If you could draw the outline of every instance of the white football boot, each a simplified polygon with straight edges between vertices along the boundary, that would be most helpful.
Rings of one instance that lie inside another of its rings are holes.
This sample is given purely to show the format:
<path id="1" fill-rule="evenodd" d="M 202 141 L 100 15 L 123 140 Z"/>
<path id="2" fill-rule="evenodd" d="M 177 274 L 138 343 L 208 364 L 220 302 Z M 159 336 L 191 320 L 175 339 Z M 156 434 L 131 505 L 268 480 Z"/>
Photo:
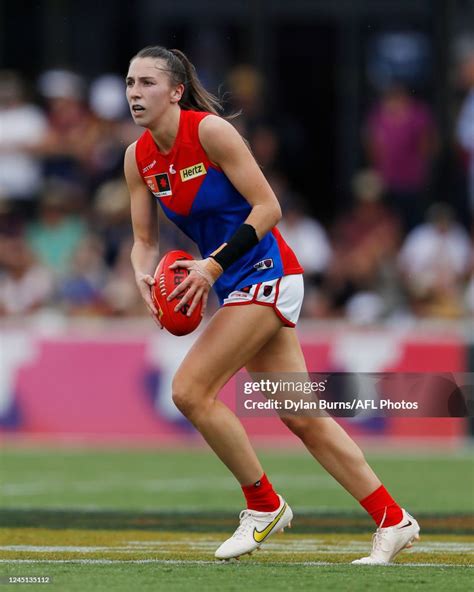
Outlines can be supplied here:
<path id="1" fill-rule="evenodd" d="M 224 560 L 238 557 L 245 554 L 249 554 L 260 546 L 271 535 L 282 530 L 287 526 L 291 526 L 291 521 L 293 517 L 293 513 L 291 509 L 282 497 L 278 496 L 280 500 L 280 505 L 274 512 L 262 512 L 248 509 L 242 510 L 239 516 L 240 524 L 232 536 L 219 546 L 215 553 L 215 558 Z"/>
<path id="2" fill-rule="evenodd" d="M 419 539 L 420 528 L 418 522 L 402 508 L 403 517 L 401 521 L 396 525 L 388 527 L 378 527 L 373 537 L 373 547 L 370 555 L 351 562 L 352 564 L 365 565 L 381 565 L 390 563 L 392 560 L 402 549 L 411 547 L 415 541 Z"/>

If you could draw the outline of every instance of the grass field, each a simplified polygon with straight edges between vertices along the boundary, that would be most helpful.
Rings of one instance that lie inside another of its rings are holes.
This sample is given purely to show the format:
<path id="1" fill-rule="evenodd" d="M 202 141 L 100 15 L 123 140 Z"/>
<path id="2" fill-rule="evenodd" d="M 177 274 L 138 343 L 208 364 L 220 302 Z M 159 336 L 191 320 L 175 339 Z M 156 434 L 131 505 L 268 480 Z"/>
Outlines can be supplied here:
<path id="1" fill-rule="evenodd" d="M 247 585 L 260 590 L 371 590 L 382 586 L 389 590 L 466 590 L 472 585 L 474 540 L 474 466 L 469 452 L 399 456 L 393 453 L 368 458 L 392 493 L 420 520 L 423 540 L 399 556 L 394 566 L 378 567 L 351 566 L 348 562 L 365 554 L 370 548 L 373 525 L 356 503 L 302 451 L 261 452 L 261 457 L 274 485 L 284 494 L 296 513 L 292 530 L 272 537 L 258 552 L 237 562 L 220 563 L 213 560 L 213 552 L 220 542 L 235 529 L 243 498 L 233 479 L 208 450 L 139 450 L 31 449 L 3 447 L 0 459 L 0 578 L 16 576 L 49 576 L 51 589 L 65 591 L 191 590 L 238 590 Z M 39 584 L 21 584 L 21 589 L 37 589 Z M 17 589 L 8 584 L 0 590 Z"/>

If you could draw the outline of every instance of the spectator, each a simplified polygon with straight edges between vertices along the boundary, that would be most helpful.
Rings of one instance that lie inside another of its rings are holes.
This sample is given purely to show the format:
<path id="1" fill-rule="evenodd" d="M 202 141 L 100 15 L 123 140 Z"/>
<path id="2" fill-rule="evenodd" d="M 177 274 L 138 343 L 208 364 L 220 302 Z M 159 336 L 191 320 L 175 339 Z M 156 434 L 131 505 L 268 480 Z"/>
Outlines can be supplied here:
<path id="1" fill-rule="evenodd" d="M 367 147 L 369 162 L 380 175 L 385 186 L 388 202 L 399 214 L 407 231 L 421 222 L 424 209 L 425 194 L 430 178 L 433 159 L 437 151 L 438 142 L 436 129 L 431 111 L 427 104 L 410 96 L 406 88 L 401 84 L 392 84 L 376 104 L 369 114 L 365 126 L 365 142 Z"/>
<path id="2" fill-rule="evenodd" d="M 283 196 L 282 207 L 284 216 L 278 226 L 290 247 L 293 249 L 305 271 L 304 277 L 305 285 L 305 299 L 303 303 L 302 315 L 307 317 L 318 318 L 327 316 L 329 306 L 320 288 L 323 278 L 332 256 L 332 250 L 326 232 L 319 222 L 307 215 L 301 202 L 295 195 L 287 193 Z"/>
<path id="3" fill-rule="evenodd" d="M 130 118 L 128 105 L 125 98 L 123 78 L 112 74 L 106 74 L 98 78 L 91 83 L 89 100 L 92 112 L 96 119 L 97 127 L 97 137 L 89 156 L 87 166 L 93 188 L 107 180 L 122 175 L 123 159 L 125 148 L 139 137 L 141 131 Z"/>
<path id="4" fill-rule="evenodd" d="M 290 196 L 285 202 L 283 209 L 283 217 L 278 226 L 290 247 L 293 249 L 305 271 L 305 278 L 317 282 L 324 273 L 330 263 L 332 255 L 331 247 L 326 232 L 319 222 L 307 215 L 301 202 L 296 196 Z"/>
<path id="5" fill-rule="evenodd" d="M 271 97 L 265 97 L 265 79 L 261 72 L 253 66 L 246 64 L 240 64 L 233 68 L 229 74 L 228 81 L 231 112 L 240 112 L 240 116 L 232 122 L 242 135 L 249 141 L 258 163 L 265 167 L 266 176 L 278 163 L 283 163 L 285 167 L 285 173 L 289 175 L 294 182 L 298 182 L 307 155 L 306 150 L 306 135 L 303 126 L 284 111 L 279 110 L 277 115 L 272 113 Z"/>
<path id="6" fill-rule="evenodd" d="M 360 292 L 370 296 L 364 300 L 364 316 L 369 315 L 365 308 L 365 303 L 372 305 L 377 301 L 377 306 L 371 309 L 376 317 L 388 314 L 399 305 L 399 299 L 393 279 L 397 249 L 400 241 L 400 227 L 398 219 L 382 200 L 383 185 L 379 175 L 373 171 L 369 170 L 356 174 L 353 183 L 355 203 L 351 211 L 336 221 L 332 231 L 332 237 L 334 253 L 333 262 L 329 269 L 324 287 L 329 294 L 336 310 L 351 309 L 350 300 Z"/>
<path id="7" fill-rule="evenodd" d="M 250 133 L 249 140 L 254 156 L 257 162 L 267 174 L 278 168 L 280 157 L 280 140 L 274 128 L 273 127 L 261 124 L 259 125 Z"/>
<path id="8" fill-rule="evenodd" d="M 236 121 L 236 126 L 244 137 L 249 137 L 254 125 L 262 123 L 266 120 L 264 105 L 264 80 L 262 75 L 257 69 L 250 65 L 240 64 L 231 70 L 228 77 L 228 83 L 230 92 L 231 112 L 241 112 L 241 116 Z"/>
<path id="9" fill-rule="evenodd" d="M 133 270 L 130 261 L 131 238 L 122 243 L 119 251 L 112 271 L 108 274 L 108 278 L 103 288 L 103 298 L 109 315 L 122 317 L 125 316 L 142 316 L 148 313 L 136 288 Z"/>
<path id="10" fill-rule="evenodd" d="M 18 236 L 23 232 L 24 222 L 24 212 L 17 208 L 15 208 L 13 202 L 0 199 L 0 242 L 4 236 Z M 2 248 L 0 243 L 0 253 Z"/>
<path id="11" fill-rule="evenodd" d="M 468 280 L 464 296 L 465 309 L 468 316 L 474 317 L 474 221 L 471 227 L 471 248 L 470 267 L 470 271 Z"/>
<path id="12" fill-rule="evenodd" d="M 38 107 L 26 101 L 23 81 L 15 72 L 3 71 L 0 76 L 0 200 L 28 200 L 32 202 L 37 196 L 41 183 L 41 165 L 38 158 L 39 147 L 44 140 L 47 129 L 47 122 L 46 118 Z"/>
<path id="13" fill-rule="evenodd" d="M 79 244 L 72 255 L 70 269 L 60 280 L 57 292 L 59 304 L 68 315 L 97 315 L 105 312 L 102 294 L 102 288 L 106 279 L 106 268 L 103 256 L 104 246 L 100 238 L 89 234 Z"/>
<path id="14" fill-rule="evenodd" d="M 413 230 L 407 237 L 402 247 L 399 257 L 399 263 L 406 289 L 410 299 L 413 311 L 420 316 L 461 317 L 463 313 L 463 295 L 471 258 L 471 244 L 468 235 L 462 226 L 455 222 L 452 209 L 447 204 L 435 204 L 428 210 L 426 222 Z"/>
<path id="15" fill-rule="evenodd" d="M 53 275 L 49 270 L 35 261 L 33 254 L 22 236 L 4 238 L 2 242 L 2 251 L 0 263 L 3 269 L 0 275 L 0 315 L 19 316 L 30 313 L 47 304 L 53 295 L 54 285 Z"/>
<path id="16" fill-rule="evenodd" d="M 45 99 L 49 121 L 48 130 L 41 149 L 44 157 L 44 177 L 55 177 L 71 184 L 82 185 L 87 185 L 91 172 L 91 157 L 95 146 L 99 139 L 99 127 L 96 119 L 88 109 L 84 96 L 84 83 L 81 77 L 72 72 L 61 70 L 50 70 L 41 75 L 39 81 L 40 91 Z"/>
<path id="17" fill-rule="evenodd" d="M 97 234 L 101 236 L 104 242 L 105 250 L 104 257 L 106 262 L 109 267 L 113 267 L 120 251 L 122 244 L 129 239 L 132 233 L 130 218 L 130 200 L 128 190 L 126 184 L 123 179 L 116 179 L 105 183 L 100 186 L 95 196 L 93 212 L 92 226 Z"/>
<path id="18" fill-rule="evenodd" d="M 28 225 L 26 235 L 28 243 L 37 256 L 40 262 L 54 271 L 56 275 L 63 275 L 69 271 L 74 252 L 86 234 L 85 224 L 81 217 L 71 211 L 71 203 L 74 196 L 70 188 L 62 184 L 55 183 L 49 185 L 45 188 L 41 199 L 38 219 Z"/>
<path id="19" fill-rule="evenodd" d="M 457 124 L 457 138 L 460 145 L 466 153 L 468 162 L 468 180 L 469 206 L 468 210 L 474 215 L 474 39 L 469 42 L 465 42 L 461 48 L 460 73 L 460 81 L 463 88 L 467 93 L 462 105 Z"/>

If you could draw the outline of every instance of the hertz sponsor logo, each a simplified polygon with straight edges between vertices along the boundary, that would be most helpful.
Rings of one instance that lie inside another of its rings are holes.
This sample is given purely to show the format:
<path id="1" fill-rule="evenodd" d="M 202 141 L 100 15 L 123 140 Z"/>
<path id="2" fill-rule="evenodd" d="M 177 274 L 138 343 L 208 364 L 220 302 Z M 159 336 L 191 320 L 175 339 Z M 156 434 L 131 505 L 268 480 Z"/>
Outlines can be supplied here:
<path id="1" fill-rule="evenodd" d="M 181 180 L 184 182 L 203 175 L 207 173 L 206 169 L 203 163 L 199 163 L 190 167 L 180 170 Z"/>

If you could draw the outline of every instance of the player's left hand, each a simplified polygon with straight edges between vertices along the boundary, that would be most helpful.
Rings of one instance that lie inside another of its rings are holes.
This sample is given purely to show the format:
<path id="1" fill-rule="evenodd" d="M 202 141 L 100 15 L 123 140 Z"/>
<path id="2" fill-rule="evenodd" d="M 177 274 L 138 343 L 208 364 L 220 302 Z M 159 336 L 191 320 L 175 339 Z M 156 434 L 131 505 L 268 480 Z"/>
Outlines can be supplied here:
<path id="1" fill-rule="evenodd" d="M 170 269 L 179 268 L 185 268 L 189 270 L 189 274 L 187 278 L 176 287 L 167 298 L 168 302 L 185 292 L 175 309 L 176 312 L 189 302 L 191 303 L 187 312 L 187 316 L 191 316 L 197 305 L 202 299 L 202 309 L 201 314 L 204 315 L 207 304 L 209 290 L 223 272 L 221 267 L 213 258 L 209 257 L 207 259 L 201 260 L 178 260 L 170 266 Z"/>

